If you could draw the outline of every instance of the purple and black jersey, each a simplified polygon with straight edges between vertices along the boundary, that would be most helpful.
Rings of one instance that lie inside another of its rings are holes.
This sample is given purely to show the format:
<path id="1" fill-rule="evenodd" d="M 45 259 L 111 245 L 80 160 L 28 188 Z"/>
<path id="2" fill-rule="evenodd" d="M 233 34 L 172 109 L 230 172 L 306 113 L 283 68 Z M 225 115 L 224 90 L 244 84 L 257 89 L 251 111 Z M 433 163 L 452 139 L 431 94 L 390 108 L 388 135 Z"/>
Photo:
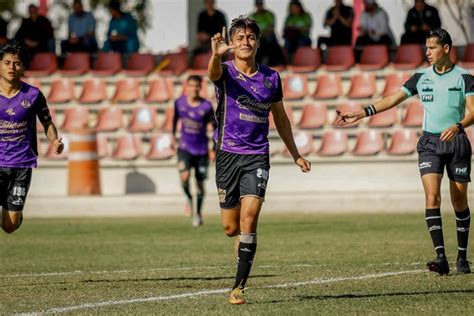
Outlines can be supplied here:
<path id="1" fill-rule="evenodd" d="M 272 103 L 282 101 L 282 87 L 279 73 L 263 65 L 259 65 L 258 71 L 249 77 L 237 70 L 232 61 L 222 63 L 223 72 L 221 78 L 214 82 L 218 103 L 217 114 L 216 112 L 218 127 L 214 136 L 219 150 L 241 154 L 269 154 L 268 134 L 269 130 L 268 118 Z"/>
<path id="2" fill-rule="evenodd" d="M 211 103 L 207 99 L 202 99 L 200 104 L 196 106 L 193 106 L 188 103 L 186 96 L 182 96 L 175 101 L 175 108 L 173 124 L 173 135 L 176 131 L 177 121 L 180 120 L 181 122 L 180 140 L 178 148 L 187 152 L 193 155 L 208 155 L 208 144 L 209 140 L 207 136 L 207 124 L 215 122 L 214 111 Z"/>
<path id="3" fill-rule="evenodd" d="M 36 122 L 37 115 L 43 125 L 52 121 L 45 97 L 37 88 L 26 83 L 22 82 L 19 93 L 10 98 L 0 95 L 0 167 L 32 168 L 37 166 L 37 145 Z"/>

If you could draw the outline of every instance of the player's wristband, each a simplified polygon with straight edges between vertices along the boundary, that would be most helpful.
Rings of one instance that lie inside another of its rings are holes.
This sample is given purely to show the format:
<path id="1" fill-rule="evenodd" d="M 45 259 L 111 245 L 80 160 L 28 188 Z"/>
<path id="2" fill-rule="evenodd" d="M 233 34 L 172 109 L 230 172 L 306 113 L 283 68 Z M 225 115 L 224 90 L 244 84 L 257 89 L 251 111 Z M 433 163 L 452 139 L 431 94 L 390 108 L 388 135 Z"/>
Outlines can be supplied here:
<path id="1" fill-rule="evenodd" d="M 456 124 L 459 130 L 459 132 L 462 132 L 464 129 L 463 125 L 461 125 L 463 124 L 459 122 Z"/>
<path id="2" fill-rule="evenodd" d="M 371 105 L 364 107 L 364 111 L 366 115 L 367 116 L 371 116 L 376 114 L 377 112 L 374 106 L 375 105 Z"/>

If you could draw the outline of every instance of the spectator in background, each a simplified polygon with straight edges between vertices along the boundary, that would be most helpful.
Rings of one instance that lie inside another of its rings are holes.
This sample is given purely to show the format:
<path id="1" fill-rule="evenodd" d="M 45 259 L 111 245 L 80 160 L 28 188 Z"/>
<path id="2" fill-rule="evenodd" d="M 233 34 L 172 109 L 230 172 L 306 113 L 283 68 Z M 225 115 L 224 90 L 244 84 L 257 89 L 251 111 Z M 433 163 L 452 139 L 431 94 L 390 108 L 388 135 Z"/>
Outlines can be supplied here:
<path id="1" fill-rule="evenodd" d="M 389 18 L 385 10 L 378 6 L 375 0 L 365 0 L 365 11 L 361 14 L 359 24 L 359 36 L 356 41 L 356 46 L 358 47 L 373 44 L 381 44 L 390 45 L 394 44 L 392 32 L 389 25 Z"/>
<path id="2" fill-rule="evenodd" d="M 330 27 L 331 31 L 330 37 L 319 37 L 318 42 L 318 47 L 321 47 L 321 45 L 329 46 L 342 45 L 351 45 L 352 41 L 352 27 L 354 15 L 353 7 L 344 5 L 343 0 L 334 0 L 334 6 L 327 10 L 323 26 L 326 27 Z"/>
<path id="3" fill-rule="evenodd" d="M 283 37 L 285 41 L 284 45 L 288 52 L 290 57 L 294 54 L 298 47 L 303 46 L 311 46 L 312 43 L 310 37 L 310 30 L 312 26 L 312 21 L 311 17 L 308 12 L 305 11 L 302 4 L 299 0 L 291 0 L 288 9 L 288 14 L 285 20 L 283 33 Z"/>
<path id="4" fill-rule="evenodd" d="M 122 12 L 119 1 L 112 0 L 109 4 L 109 10 L 112 17 L 109 24 L 109 28 L 107 34 L 107 40 L 104 42 L 103 51 L 113 51 L 125 54 L 130 54 L 138 51 L 139 46 L 137 22 L 129 12 Z"/>
<path id="5" fill-rule="evenodd" d="M 441 23 L 438 11 L 435 7 L 426 4 L 424 0 L 414 0 L 414 6 L 408 11 L 405 24 L 405 32 L 400 39 L 402 44 L 408 43 L 412 43 L 425 44 L 427 34 L 432 30 L 436 29 L 441 27 Z"/>
<path id="6" fill-rule="evenodd" d="M 68 39 L 61 42 L 62 53 L 73 51 L 93 52 L 97 51 L 97 43 L 95 35 L 96 22 L 92 13 L 84 11 L 81 0 L 74 0 L 73 5 L 73 13 L 69 15 L 68 22 Z"/>
<path id="7" fill-rule="evenodd" d="M 195 54 L 205 53 L 211 50 L 211 38 L 214 34 L 222 32 L 222 28 L 227 26 L 227 21 L 225 15 L 220 11 L 215 8 L 215 0 L 204 0 L 204 2 L 206 9 L 201 12 L 198 17 L 197 35 L 198 45 L 194 51 L 194 55 Z"/>
<path id="8" fill-rule="evenodd" d="M 0 18 L 0 49 L 4 47 L 6 45 L 8 41 L 7 32 L 8 22 L 6 21 L 1 17 Z"/>
<path id="9" fill-rule="evenodd" d="M 264 0 L 255 0 L 256 11 L 249 16 L 256 21 L 260 28 L 261 32 L 260 45 L 256 57 L 257 63 L 262 63 L 268 66 L 280 65 L 285 63 L 285 58 L 274 31 L 275 25 L 275 15 L 264 7 Z"/>
<path id="10" fill-rule="evenodd" d="M 24 47 L 28 59 L 29 61 L 36 52 L 55 52 L 54 31 L 49 19 L 39 14 L 39 8 L 35 5 L 31 4 L 28 8 L 29 13 L 29 17 L 23 19 L 21 25 L 14 38 Z"/>

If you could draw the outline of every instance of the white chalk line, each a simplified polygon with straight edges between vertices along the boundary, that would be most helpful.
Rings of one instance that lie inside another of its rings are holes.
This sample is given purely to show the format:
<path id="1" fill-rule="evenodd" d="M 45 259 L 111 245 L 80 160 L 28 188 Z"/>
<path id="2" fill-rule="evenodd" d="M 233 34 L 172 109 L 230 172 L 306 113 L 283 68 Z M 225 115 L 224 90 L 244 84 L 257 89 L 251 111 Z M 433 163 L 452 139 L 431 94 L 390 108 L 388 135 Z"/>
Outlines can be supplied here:
<path id="1" fill-rule="evenodd" d="M 26 316 L 35 315 L 46 314 L 63 313 L 75 311 L 83 309 L 103 307 L 136 303 L 170 300 L 184 298 L 193 298 L 195 297 L 226 293 L 231 290 L 229 288 L 220 288 L 222 289 L 208 290 L 203 290 L 196 292 L 191 292 L 172 295 L 167 295 L 143 298 L 139 298 L 123 300 L 108 301 L 70 306 L 53 308 L 44 311 L 23 313 L 18 315 L 22 315 Z M 283 288 L 295 287 L 307 285 L 313 285 L 333 283 L 346 281 L 363 280 L 408 274 L 423 273 L 427 270 L 410 270 L 408 271 L 386 272 L 356 276 L 325 278 L 319 278 L 311 280 L 298 282 L 292 282 L 261 287 L 255 287 L 260 289 Z"/>

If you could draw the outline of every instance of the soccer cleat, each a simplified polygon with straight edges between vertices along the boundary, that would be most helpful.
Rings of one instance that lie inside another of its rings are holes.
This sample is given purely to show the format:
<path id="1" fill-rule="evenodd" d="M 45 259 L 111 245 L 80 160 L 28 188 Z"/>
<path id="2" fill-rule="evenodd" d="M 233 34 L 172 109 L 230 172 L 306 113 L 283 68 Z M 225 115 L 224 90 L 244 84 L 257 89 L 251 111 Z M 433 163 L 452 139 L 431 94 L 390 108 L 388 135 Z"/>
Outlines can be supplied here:
<path id="1" fill-rule="evenodd" d="M 427 265 L 428 270 L 432 272 L 436 272 L 440 275 L 448 275 L 449 273 L 449 264 L 445 257 L 442 258 L 438 257 L 433 260 L 428 262 Z"/>
<path id="2" fill-rule="evenodd" d="M 466 260 L 461 258 L 458 258 L 456 268 L 457 266 L 457 272 L 460 273 L 464 273 L 466 274 L 471 273 L 471 270 L 469 261 Z"/>
<path id="3" fill-rule="evenodd" d="M 203 225 L 202 216 L 198 214 L 196 214 L 193 219 L 192 225 L 195 227 L 199 227 L 199 226 Z"/>
<path id="4" fill-rule="evenodd" d="M 232 290 L 229 295 L 229 303 L 235 305 L 245 304 L 246 302 L 245 296 L 244 295 L 244 291 L 245 289 L 236 288 Z"/>

